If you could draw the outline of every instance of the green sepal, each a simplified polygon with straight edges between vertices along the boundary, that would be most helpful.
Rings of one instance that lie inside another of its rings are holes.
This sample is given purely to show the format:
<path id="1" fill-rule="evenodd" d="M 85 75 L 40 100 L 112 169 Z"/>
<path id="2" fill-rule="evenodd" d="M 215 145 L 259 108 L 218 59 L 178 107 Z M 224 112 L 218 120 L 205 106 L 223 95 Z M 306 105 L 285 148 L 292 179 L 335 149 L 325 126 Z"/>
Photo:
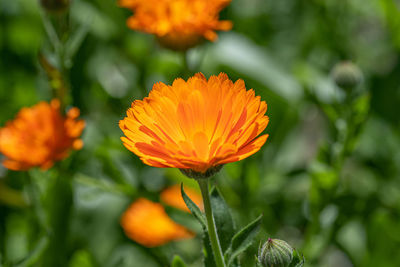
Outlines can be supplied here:
<path id="1" fill-rule="evenodd" d="M 232 216 L 229 208 L 219 191 L 215 186 L 211 191 L 210 195 L 213 214 L 216 225 L 219 240 L 221 248 L 223 253 L 229 248 L 232 239 L 235 232 L 235 228 Z"/>
<path id="2" fill-rule="evenodd" d="M 243 228 L 233 236 L 230 248 L 227 250 L 224 256 L 226 261 L 228 262 L 228 266 L 231 266 L 235 259 L 250 246 L 253 240 L 258 233 L 260 229 L 261 225 L 262 215 L 260 215 L 260 216 Z"/>
<path id="3" fill-rule="evenodd" d="M 302 267 L 304 265 L 305 261 L 305 259 L 303 255 L 297 251 L 295 250 L 293 250 L 293 259 L 289 266 L 290 267 Z"/>
<path id="4" fill-rule="evenodd" d="M 172 261 L 171 266 L 172 267 L 185 267 L 187 266 L 184 262 L 179 255 L 175 255 Z"/>

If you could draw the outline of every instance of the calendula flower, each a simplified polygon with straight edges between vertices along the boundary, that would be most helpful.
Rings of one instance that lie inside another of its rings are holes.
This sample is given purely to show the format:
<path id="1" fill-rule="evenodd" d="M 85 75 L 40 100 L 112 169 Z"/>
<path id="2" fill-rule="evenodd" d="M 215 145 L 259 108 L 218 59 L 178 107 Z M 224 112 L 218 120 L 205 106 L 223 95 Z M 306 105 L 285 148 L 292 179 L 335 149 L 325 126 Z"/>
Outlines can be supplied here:
<path id="1" fill-rule="evenodd" d="M 170 206 L 181 210 L 189 212 L 189 210 L 186 205 L 182 197 L 181 193 L 181 189 L 180 185 L 176 184 L 165 189 L 161 192 L 160 197 L 161 201 Z M 201 195 L 196 191 L 190 188 L 185 188 L 185 192 L 192 201 L 202 210 L 204 209 L 203 207 L 203 203 Z"/>
<path id="2" fill-rule="evenodd" d="M 144 198 L 140 198 L 130 205 L 130 206 L 124 213 L 121 219 L 121 225 L 126 235 L 130 238 L 143 246 L 150 247 L 160 246 L 169 242 L 176 240 L 185 239 L 193 237 L 194 235 L 184 227 L 174 222 L 167 214 L 161 204 L 150 201 Z"/>
<path id="3" fill-rule="evenodd" d="M 234 84 L 224 72 L 216 76 L 211 76 L 208 81 L 200 72 L 186 81 L 177 78 L 170 87 L 160 82 L 155 84 L 148 97 L 143 100 L 136 100 L 128 110 L 127 115 L 119 124 L 125 136 L 121 138 L 126 148 L 138 155 L 145 164 L 156 167 L 168 167 L 179 168 L 191 177 L 200 178 L 210 176 L 224 164 L 241 160 L 257 152 L 265 142 L 269 135 L 263 135 L 257 138 L 267 126 L 269 119 L 264 115 L 267 109 L 267 104 L 256 95 L 253 89 L 246 90 L 244 80 L 237 80 Z"/>
<path id="4" fill-rule="evenodd" d="M 13 170 L 26 170 L 37 166 L 43 169 L 48 169 L 57 161 L 64 159 L 68 154 L 71 149 L 79 150 L 83 146 L 83 142 L 79 138 L 85 125 L 84 120 L 77 120 L 79 113 L 79 108 L 71 108 L 64 117 L 60 111 L 60 102 L 57 100 L 53 100 L 49 103 L 45 102 L 41 102 L 34 106 L 29 108 L 22 108 L 19 112 L 14 120 L 7 123 L 5 127 L 0 129 L 0 151 L 6 158 L 2 164 L 7 168 Z"/>
<path id="5" fill-rule="evenodd" d="M 233 24 L 229 21 L 219 21 L 219 12 L 230 3 L 231 0 L 119 0 L 120 6 L 131 9 L 135 14 L 127 20 L 127 26 L 133 29 L 156 35 L 164 46 L 178 50 L 184 50 L 194 46 L 200 42 L 203 38 L 213 41 L 217 39 L 216 30 L 230 30 Z"/>

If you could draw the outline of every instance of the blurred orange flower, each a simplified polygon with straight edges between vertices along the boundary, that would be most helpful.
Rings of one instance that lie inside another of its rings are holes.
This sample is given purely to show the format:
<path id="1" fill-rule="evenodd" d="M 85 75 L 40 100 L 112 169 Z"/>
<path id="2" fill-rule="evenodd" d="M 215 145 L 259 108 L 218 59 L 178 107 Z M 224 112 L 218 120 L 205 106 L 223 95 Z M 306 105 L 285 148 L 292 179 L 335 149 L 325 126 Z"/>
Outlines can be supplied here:
<path id="1" fill-rule="evenodd" d="M 126 235 L 130 238 L 143 246 L 150 247 L 160 246 L 171 241 L 189 238 L 193 237 L 195 235 L 182 226 L 174 222 L 167 214 L 161 204 L 153 202 L 143 198 L 140 198 L 130 205 L 130 206 L 124 213 L 121 219 L 121 225 Z"/>
<path id="2" fill-rule="evenodd" d="M 78 108 L 71 108 L 65 118 L 60 111 L 60 102 L 57 100 L 52 100 L 50 104 L 46 102 L 41 102 L 30 108 L 22 108 L 19 112 L 14 120 L 7 123 L 5 127 L 0 129 L 0 151 L 6 158 L 2 164 L 7 168 L 13 170 L 26 170 L 38 166 L 42 169 L 47 169 L 51 167 L 55 161 L 62 160 L 67 156 L 70 149 L 80 150 L 84 144 L 79 138 L 85 125 L 84 120 L 76 120 L 80 113 Z"/>
<path id="3" fill-rule="evenodd" d="M 233 24 L 229 21 L 219 21 L 219 12 L 230 3 L 231 0 L 119 0 L 120 6 L 131 9 L 135 14 L 127 20 L 127 25 L 132 29 L 154 34 L 158 37 L 161 43 L 166 47 L 178 50 L 184 50 L 194 46 L 200 42 L 203 38 L 213 41 L 217 39 L 216 30 L 230 30 Z"/>
<path id="4" fill-rule="evenodd" d="M 185 203 L 182 197 L 181 192 L 181 186 L 177 184 L 164 189 L 161 193 L 160 196 L 161 201 L 170 206 L 184 211 L 190 212 Z M 201 195 L 196 191 L 190 188 L 184 188 L 185 192 L 194 203 L 202 210 L 204 209 Z"/>
<path id="5" fill-rule="evenodd" d="M 155 84 L 148 97 L 143 100 L 135 100 L 127 111 L 127 115 L 119 124 L 125 136 L 121 138 L 127 149 L 138 155 L 145 164 L 156 167 L 173 167 L 202 174 L 206 174 L 224 164 L 241 160 L 257 152 L 265 142 L 269 135 L 263 135 L 257 138 L 267 126 L 269 119 L 264 115 L 267 109 L 267 104 L 256 95 L 253 89 L 246 90 L 243 80 L 237 80 L 234 84 L 224 72 L 216 76 L 211 76 L 208 81 L 200 72 L 186 82 L 180 78 L 175 80 L 171 87 L 160 82 Z"/>

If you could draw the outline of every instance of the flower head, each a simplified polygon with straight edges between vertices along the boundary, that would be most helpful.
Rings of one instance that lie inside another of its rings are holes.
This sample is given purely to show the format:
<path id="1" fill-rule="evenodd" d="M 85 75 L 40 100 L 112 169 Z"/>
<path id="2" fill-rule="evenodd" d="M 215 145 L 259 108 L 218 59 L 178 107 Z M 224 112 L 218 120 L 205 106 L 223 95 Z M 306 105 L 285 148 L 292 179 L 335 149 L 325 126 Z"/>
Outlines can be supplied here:
<path id="1" fill-rule="evenodd" d="M 174 222 L 167 214 L 161 204 L 153 202 L 143 198 L 139 198 L 126 210 L 121 219 L 121 225 L 128 237 L 140 244 L 147 247 L 151 247 L 160 246 L 174 240 L 184 239 L 193 237 L 193 233 L 192 233 L 182 226 Z"/>
<path id="2" fill-rule="evenodd" d="M 172 186 L 171 186 L 163 190 L 160 195 L 161 201 L 170 206 L 181 210 L 189 212 L 189 210 L 186 205 L 182 197 L 181 192 L 181 186 L 177 184 Z M 203 210 L 203 203 L 201 195 L 196 191 L 190 188 L 185 188 L 185 192 L 194 203 L 202 210 Z"/>
<path id="3" fill-rule="evenodd" d="M 178 50 L 184 50 L 194 46 L 200 42 L 203 38 L 213 41 L 217 39 L 216 30 L 230 30 L 233 24 L 229 21 L 219 21 L 219 13 L 223 8 L 229 4 L 231 0 L 119 0 L 120 6 L 131 9 L 135 14 L 127 20 L 127 25 L 132 29 L 154 34 L 158 37 L 161 43 L 166 47 Z"/>
<path id="4" fill-rule="evenodd" d="M 145 164 L 156 167 L 171 167 L 189 170 L 198 174 L 204 174 L 213 173 L 208 170 L 216 169 L 224 164 L 241 160 L 257 152 L 265 142 L 269 135 L 263 135 L 257 138 L 267 126 L 269 119 L 264 115 L 267 109 L 267 104 L 256 95 L 253 89 L 246 90 L 244 82 L 240 79 L 233 83 L 226 74 L 222 73 L 217 76 L 211 76 L 208 80 L 200 73 L 186 81 L 177 78 L 170 87 L 161 82 L 155 84 L 148 97 L 143 100 L 136 100 L 128 110 L 127 115 L 119 124 L 125 136 L 121 138 L 126 148 L 138 155 Z"/>
<path id="5" fill-rule="evenodd" d="M 65 117 L 60 112 L 60 104 L 58 100 L 52 100 L 51 103 L 41 102 L 32 107 L 21 109 L 14 120 L 7 123 L 5 127 L 0 129 L 0 152 L 7 158 L 2 162 L 6 168 L 14 170 L 26 170 L 30 168 L 38 166 L 43 169 L 49 169 L 55 162 L 63 159 L 67 156 L 70 149 L 78 150 L 83 146 L 83 142 L 79 138 L 85 125 L 84 120 L 77 120 L 79 113 L 79 109 L 75 108 L 71 108 Z"/>

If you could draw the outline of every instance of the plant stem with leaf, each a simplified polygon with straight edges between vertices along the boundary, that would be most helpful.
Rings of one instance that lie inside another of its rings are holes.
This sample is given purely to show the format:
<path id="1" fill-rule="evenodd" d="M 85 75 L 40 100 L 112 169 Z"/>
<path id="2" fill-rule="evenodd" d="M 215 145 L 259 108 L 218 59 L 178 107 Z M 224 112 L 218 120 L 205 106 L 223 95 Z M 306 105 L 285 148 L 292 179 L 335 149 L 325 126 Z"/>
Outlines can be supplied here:
<path id="1" fill-rule="evenodd" d="M 197 181 L 199 185 L 202 194 L 205 214 L 206 216 L 208 232 L 213 252 L 217 267 L 226 267 L 222 251 L 217 234 L 215 222 L 213 217 L 211 204 L 208 185 L 208 179 L 198 179 Z"/>

